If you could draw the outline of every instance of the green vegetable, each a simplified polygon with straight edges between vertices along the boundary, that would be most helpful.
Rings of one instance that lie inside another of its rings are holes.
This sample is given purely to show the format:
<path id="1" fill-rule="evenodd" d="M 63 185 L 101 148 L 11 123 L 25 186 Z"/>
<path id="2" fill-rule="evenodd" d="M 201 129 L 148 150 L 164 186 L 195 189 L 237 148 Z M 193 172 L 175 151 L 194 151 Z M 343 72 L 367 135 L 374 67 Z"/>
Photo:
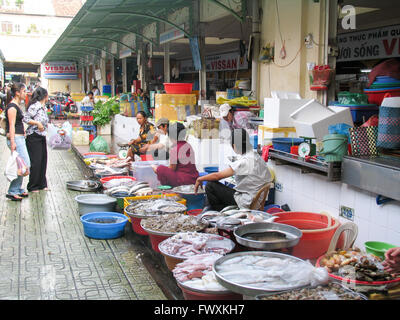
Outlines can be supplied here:
<path id="1" fill-rule="evenodd" d="M 120 113 L 120 105 L 118 99 L 117 101 L 117 97 L 114 97 L 107 100 L 107 101 L 103 103 L 103 102 L 99 100 L 94 106 L 93 115 L 94 119 L 93 120 L 93 124 L 101 127 L 109 123 L 110 123 L 111 119 L 112 116 Z"/>

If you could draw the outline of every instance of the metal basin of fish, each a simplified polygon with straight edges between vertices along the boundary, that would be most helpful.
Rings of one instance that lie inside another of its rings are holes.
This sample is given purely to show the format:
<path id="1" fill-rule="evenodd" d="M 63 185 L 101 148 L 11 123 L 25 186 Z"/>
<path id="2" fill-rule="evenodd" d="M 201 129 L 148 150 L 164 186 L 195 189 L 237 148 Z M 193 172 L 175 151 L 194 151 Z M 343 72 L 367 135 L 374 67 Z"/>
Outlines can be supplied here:
<path id="1" fill-rule="evenodd" d="M 192 185 L 182 185 L 184 186 L 179 186 L 172 189 L 172 190 L 174 193 L 183 194 L 195 194 L 194 187 L 196 186 Z M 205 193 L 205 192 L 204 188 L 200 187 L 199 188 L 196 194 L 201 194 Z"/>
<path id="2" fill-rule="evenodd" d="M 142 201 L 136 204 L 131 204 L 125 208 L 125 212 L 131 217 L 138 218 L 142 218 L 140 219 L 147 218 L 157 216 L 161 214 L 174 214 L 172 213 L 183 214 L 188 208 L 184 205 L 175 201 L 163 199 L 158 199 L 156 200 L 152 200 Z"/>
<path id="3" fill-rule="evenodd" d="M 248 260 L 251 258 L 265 259 L 265 261 L 279 260 L 283 265 L 298 264 L 301 268 L 305 261 L 290 255 L 280 253 L 263 251 L 251 251 L 245 252 L 231 253 L 216 260 L 213 266 L 213 271 L 219 284 L 232 291 L 249 297 L 253 297 L 270 292 L 277 292 L 285 290 L 289 290 L 306 286 L 287 283 L 283 280 L 280 282 L 285 282 L 281 289 L 278 287 L 275 277 L 262 277 L 257 281 L 253 280 L 254 276 L 252 275 L 259 270 L 269 270 L 266 268 L 258 267 Z M 234 278 L 229 273 L 236 273 L 238 277 Z M 227 275 L 227 265 L 229 271 Z M 237 261 L 241 259 L 244 261 Z"/>
<path id="4" fill-rule="evenodd" d="M 297 245 L 303 233 L 298 229 L 290 225 L 268 222 L 266 223 L 251 223 L 236 228 L 233 232 L 237 242 L 242 245 L 251 248 L 266 250 L 273 250 L 293 247 L 293 246 Z"/>
<path id="5" fill-rule="evenodd" d="M 67 188 L 70 190 L 86 192 L 96 191 L 97 190 L 101 187 L 101 183 L 97 181 L 91 180 L 79 180 L 75 181 L 68 181 L 66 184 Z"/>

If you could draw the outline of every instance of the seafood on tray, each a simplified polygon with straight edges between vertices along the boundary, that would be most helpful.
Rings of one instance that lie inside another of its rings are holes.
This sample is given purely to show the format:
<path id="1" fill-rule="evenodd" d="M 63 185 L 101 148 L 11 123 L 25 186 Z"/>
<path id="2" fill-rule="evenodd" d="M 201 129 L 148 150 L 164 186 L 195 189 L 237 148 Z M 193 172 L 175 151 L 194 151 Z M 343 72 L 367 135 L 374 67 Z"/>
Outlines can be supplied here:
<path id="1" fill-rule="evenodd" d="M 113 187 L 104 191 L 104 193 L 110 196 L 117 196 L 122 197 L 122 196 L 126 197 L 133 196 L 144 196 L 152 193 L 153 189 L 151 188 L 147 182 L 134 181 L 130 180 L 131 184 L 127 186 L 122 185 Z"/>
<path id="2" fill-rule="evenodd" d="M 206 254 L 201 254 L 190 257 L 183 262 L 177 264 L 173 271 L 173 275 L 177 281 L 190 288 L 201 290 L 214 291 L 227 291 L 227 289 L 220 284 L 218 282 L 212 270 L 212 267 L 215 261 L 219 259 L 222 255 L 215 253 L 208 253 Z"/>
<path id="3" fill-rule="evenodd" d="M 340 284 L 336 283 L 331 283 L 321 286 L 313 287 L 309 287 L 300 289 L 296 289 L 279 293 L 269 295 L 265 295 L 260 298 L 262 300 L 365 300 L 365 298 L 359 294 L 347 288 Z"/>
<path id="4" fill-rule="evenodd" d="M 102 159 L 92 159 L 91 162 L 92 165 L 102 165 L 113 168 L 122 168 L 127 167 L 129 166 L 131 161 L 131 157 L 128 157 L 124 159 L 117 159 L 119 158 L 113 159 L 106 159 L 108 160 Z"/>
<path id="5" fill-rule="evenodd" d="M 126 187 L 130 188 L 134 186 L 136 181 L 126 178 L 120 178 L 116 179 L 112 179 L 108 181 L 103 184 L 104 188 L 109 189 L 116 187 Z"/>
<path id="6" fill-rule="evenodd" d="M 95 174 L 100 176 L 115 175 L 120 175 L 127 174 L 129 171 L 129 169 L 125 167 L 126 168 L 114 168 L 102 165 L 96 165 L 90 167 L 95 170 L 94 172 Z"/>
<path id="7" fill-rule="evenodd" d="M 167 254 L 175 257 L 186 258 L 195 255 L 207 253 L 215 253 L 224 255 L 233 250 L 234 244 L 232 241 L 224 237 L 218 235 L 194 232 L 188 232 L 184 233 L 179 233 L 163 241 L 159 246 L 160 251 Z"/>
<path id="8" fill-rule="evenodd" d="M 195 194 L 195 185 L 184 185 L 180 186 L 174 187 L 172 191 L 177 193 L 180 194 Z M 202 186 L 198 189 L 197 194 L 201 194 L 205 193 L 205 191 L 203 187 Z"/>
<path id="9" fill-rule="evenodd" d="M 312 266 L 310 262 L 296 259 L 290 256 L 286 257 L 274 257 L 262 255 L 254 255 L 249 253 L 233 257 L 224 261 L 215 267 L 215 272 L 227 281 L 239 286 L 245 286 L 268 291 L 287 290 L 302 286 L 326 284 L 329 280 L 328 272 L 323 268 L 317 268 Z"/>
<path id="10" fill-rule="evenodd" d="M 188 210 L 186 206 L 171 199 L 151 199 L 138 201 L 134 203 L 127 206 L 124 210 L 129 214 L 134 214 L 144 216 L 155 216 L 161 214 L 182 213 Z"/>
<path id="11" fill-rule="evenodd" d="M 388 281 L 393 280 L 396 278 L 386 271 L 385 271 L 380 258 L 371 254 L 362 252 L 358 249 L 352 250 L 344 250 L 327 253 L 320 261 L 320 265 L 326 268 L 328 272 L 342 277 L 354 280 L 371 282 L 376 281 Z"/>
<path id="12" fill-rule="evenodd" d="M 199 231 L 204 229 L 205 225 L 198 221 L 195 216 L 188 215 L 184 214 L 166 214 L 148 218 L 141 221 L 142 226 L 144 229 L 158 232 L 163 233 L 175 233 L 193 231 Z"/>
<path id="13" fill-rule="evenodd" d="M 238 226 L 250 223 L 259 222 L 274 222 L 275 217 L 265 212 L 247 209 L 240 209 L 235 206 L 229 206 L 220 211 L 207 211 L 197 217 L 204 223 L 224 229 L 234 228 Z"/>

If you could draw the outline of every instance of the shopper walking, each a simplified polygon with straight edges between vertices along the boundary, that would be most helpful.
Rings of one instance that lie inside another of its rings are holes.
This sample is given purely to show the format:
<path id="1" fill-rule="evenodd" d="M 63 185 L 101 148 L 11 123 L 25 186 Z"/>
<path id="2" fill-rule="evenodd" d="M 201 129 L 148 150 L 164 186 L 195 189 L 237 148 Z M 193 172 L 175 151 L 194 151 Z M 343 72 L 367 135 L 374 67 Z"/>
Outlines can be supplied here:
<path id="1" fill-rule="evenodd" d="M 15 82 L 7 93 L 7 102 L 5 111 L 7 144 L 12 153 L 16 151 L 23 160 L 28 168 L 30 167 L 30 160 L 26 146 L 25 137 L 25 132 L 23 122 L 24 116 L 19 104 L 26 98 L 26 88 L 24 84 Z M 11 182 L 6 197 L 14 201 L 20 201 L 29 195 L 22 187 L 23 181 L 23 176 L 19 176 Z"/>
<path id="2" fill-rule="evenodd" d="M 47 90 L 39 86 L 33 93 L 25 114 L 24 121 L 25 122 L 30 124 L 25 132 L 27 136 L 26 141 L 27 148 L 31 162 L 31 169 L 29 177 L 29 182 L 27 188 L 29 192 L 38 192 L 41 190 L 47 190 L 46 169 L 47 171 L 47 151 L 46 138 L 49 119 L 47 113 L 46 104 L 48 100 L 48 94 Z"/>

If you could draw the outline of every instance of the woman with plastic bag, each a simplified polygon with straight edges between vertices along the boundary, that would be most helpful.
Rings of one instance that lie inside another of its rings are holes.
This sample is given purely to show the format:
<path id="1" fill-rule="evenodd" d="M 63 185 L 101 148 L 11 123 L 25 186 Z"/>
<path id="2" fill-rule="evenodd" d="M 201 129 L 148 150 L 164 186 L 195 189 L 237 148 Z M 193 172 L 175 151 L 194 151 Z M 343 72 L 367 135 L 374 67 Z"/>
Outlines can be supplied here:
<path id="1" fill-rule="evenodd" d="M 29 125 L 26 131 L 26 142 L 27 148 L 31 162 L 31 169 L 29 177 L 29 181 L 27 187 L 28 191 L 37 193 L 41 190 L 47 190 L 46 169 L 47 171 L 47 151 L 46 138 L 49 119 L 47 114 L 46 103 L 48 100 L 48 94 L 47 90 L 39 86 L 33 93 L 31 98 L 28 104 L 24 119 L 24 122 L 29 123 Z"/>
<path id="2" fill-rule="evenodd" d="M 25 100 L 26 94 L 26 88 L 24 84 L 20 83 L 14 83 L 11 87 L 7 94 L 7 105 L 5 111 L 7 144 L 12 153 L 17 152 L 22 159 L 26 167 L 30 168 L 30 160 L 26 146 L 25 137 L 25 132 L 23 122 L 24 116 L 20 106 L 21 101 Z M 23 175 L 18 175 L 15 179 L 11 181 L 6 197 L 14 201 L 21 201 L 23 198 L 28 197 L 28 193 L 22 188 L 23 180 Z"/>

